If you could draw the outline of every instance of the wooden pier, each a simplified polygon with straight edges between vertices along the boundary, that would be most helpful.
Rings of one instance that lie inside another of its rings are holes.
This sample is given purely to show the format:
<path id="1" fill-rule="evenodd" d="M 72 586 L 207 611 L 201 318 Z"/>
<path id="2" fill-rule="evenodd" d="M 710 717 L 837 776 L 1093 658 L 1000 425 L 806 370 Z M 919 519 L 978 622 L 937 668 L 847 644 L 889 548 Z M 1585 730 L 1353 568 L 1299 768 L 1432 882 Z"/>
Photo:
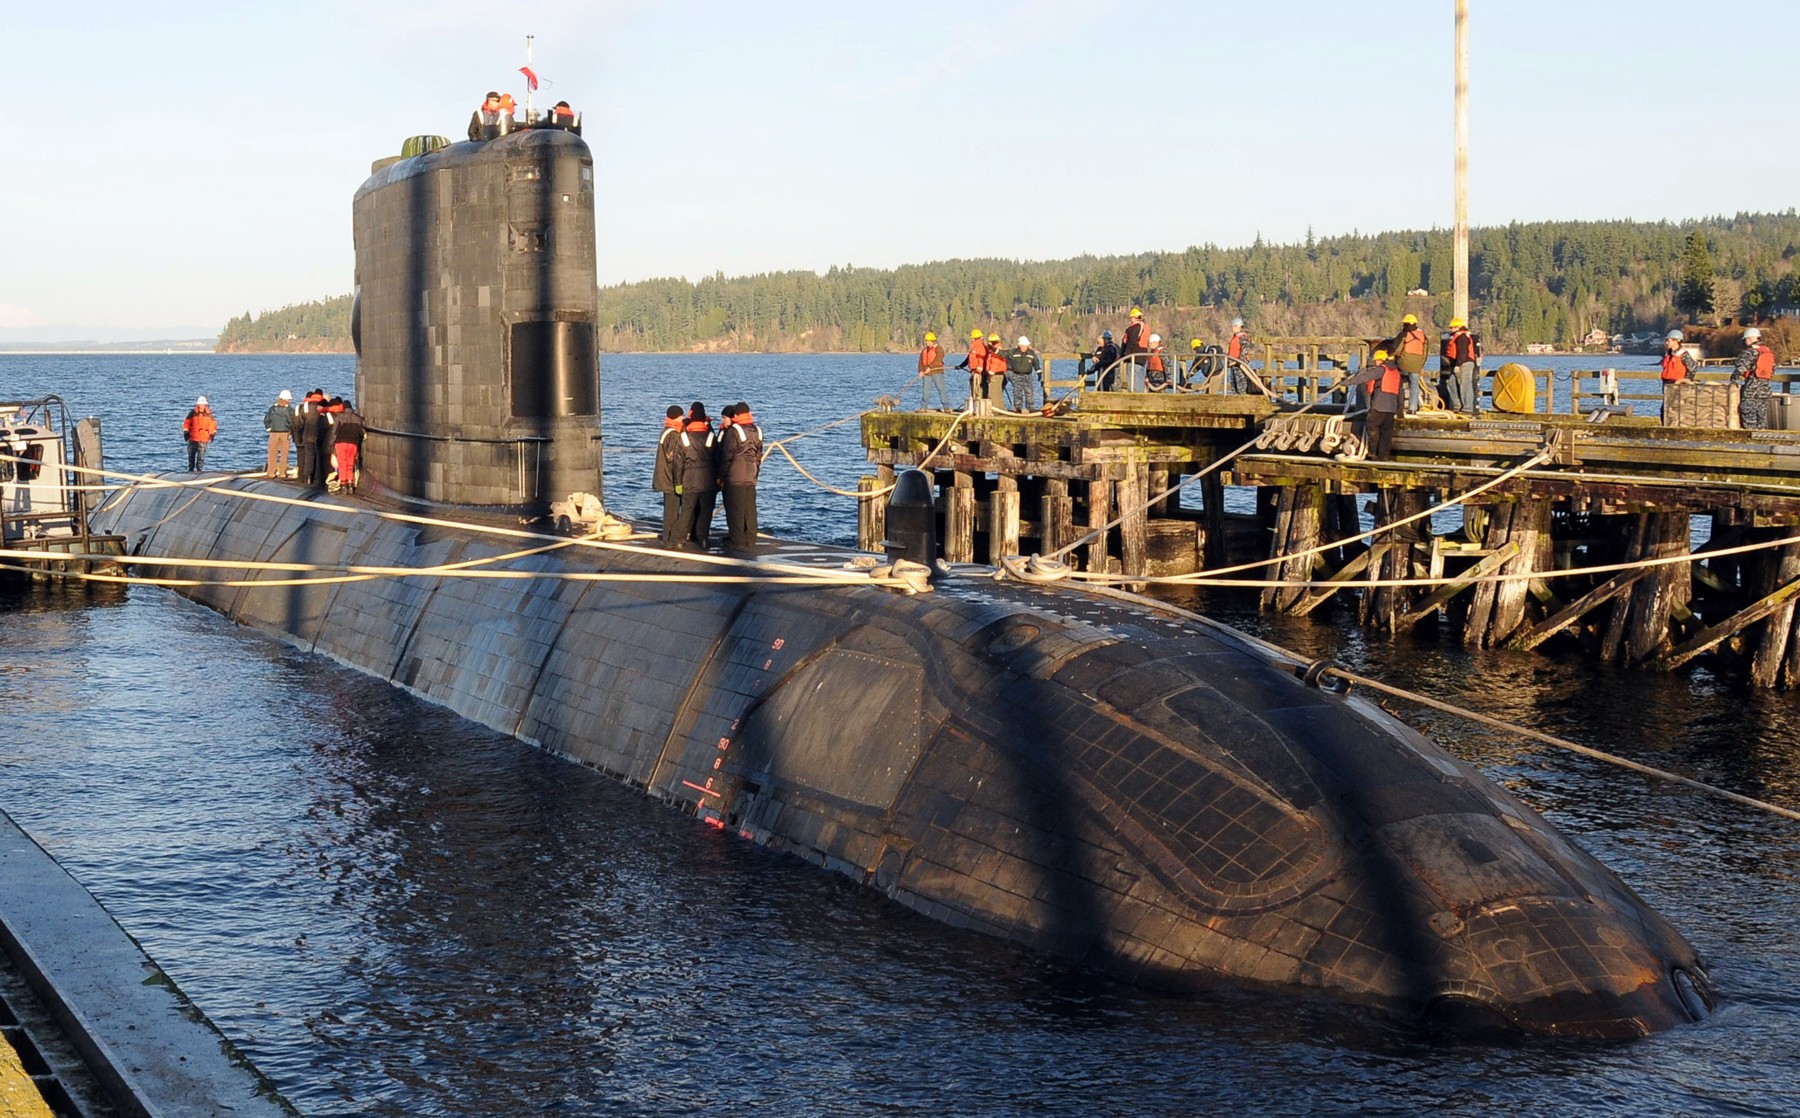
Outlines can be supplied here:
<path id="1" fill-rule="evenodd" d="M 1058 555 L 1080 571 L 1105 572 L 1130 585 L 1260 560 L 1268 564 L 1229 575 L 1226 585 L 1260 582 L 1262 608 L 1303 615 L 1337 600 L 1369 626 L 1394 633 L 1426 622 L 1447 623 L 1470 645 L 1524 649 L 1574 644 L 1609 663 L 1672 670 L 1704 657 L 1733 661 L 1756 686 L 1800 686 L 1800 431 L 1666 426 L 1655 416 L 1619 414 L 1662 397 L 1654 373 L 1621 372 L 1615 393 L 1597 371 L 1578 371 L 1559 394 L 1551 372 L 1537 369 L 1537 411 L 1519 414 L 1485 411 L 1474 417 L 1427 411 L 1398 420 L 1393 461 L 1345 460 L 1319 432 L 1351 429 L 1334 382 L 1359 355 L 1349 338 L 1265 343 L 1259 371 L 1268 393 L 1226 394 L 1220 377 L 1197 392 L 1099 392 L 1048 376 L 1050 395 L 1068 408 L 1056 416 L 879 411 L 863 416 L 863 442 L 876 473 L 861 482 L 865 493 L 883 490 L 901 468 L 922 467 L 935 477 L 942 558 L 995 564 L 1014 554 Z M 860 546 L 879 552 L 886 536 L 885 504 L 861 501 Z M 1441 511 L 1364 540 L 1349 538 L 1436 508 Z M 1777 399 L 1791 392 L 1800 372 L 1776 373 Z M 1601 399 L 1615 406 L 1597 421 L 1589 416 Z M 1153 499 L 1196 473 L 1175 495 Z"/>

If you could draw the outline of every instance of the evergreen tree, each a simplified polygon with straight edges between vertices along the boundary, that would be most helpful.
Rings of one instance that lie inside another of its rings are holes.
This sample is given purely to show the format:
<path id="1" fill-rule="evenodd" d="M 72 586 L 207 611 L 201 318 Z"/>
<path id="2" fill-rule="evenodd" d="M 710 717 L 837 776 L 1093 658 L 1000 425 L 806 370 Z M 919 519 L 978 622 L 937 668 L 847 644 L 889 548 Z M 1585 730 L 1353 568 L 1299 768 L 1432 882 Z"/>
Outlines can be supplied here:
<path id="1" fill-rule="evenodd" d="M 1692 320 L 1714 312 L 1714 272 L 1704 232 L 1696 228 L 1688 237 L 1682 260 L 1682 279 L 1673 304 Z"/>

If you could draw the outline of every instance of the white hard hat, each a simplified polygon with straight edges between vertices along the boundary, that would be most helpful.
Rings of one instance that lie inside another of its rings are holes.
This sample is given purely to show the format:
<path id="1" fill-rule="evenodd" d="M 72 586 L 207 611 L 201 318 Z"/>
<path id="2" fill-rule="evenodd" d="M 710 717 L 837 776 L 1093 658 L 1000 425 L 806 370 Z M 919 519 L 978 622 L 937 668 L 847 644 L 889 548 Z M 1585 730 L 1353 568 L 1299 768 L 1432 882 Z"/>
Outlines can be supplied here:
<path id="1" fill-rule="evenodd" d="M 1160 334 L 1152 334 L 1149 340 L 1151 345 L 1159 344 L 1162 340 Z"/>
<path id="2" fill-rule="evenodd" d="M 1669 331 L 1666 337 L 1667 340 L 1675 340 L 1679 341 L 1684 340 L 1684 335 L 1682 331 L 1678 329 L 1674 329 Z"/>
<path id="3" fill-rule="evenodd" d="M 1244 326 L 1244 320 L 1240 317 L 1234 317 L 1231 321 L 1230 325 L 1235 328 Z"/>
<path id="4" fill-rule="evenodd" d="M 208 406 L 208 402 L 205 396 L 199 396 L 195 406 Z"/>
<path id="5" fill-rule="evenodd" d="M 1021 347 L 1029 347 L 1030 343 L 1030 339 L 1026 336 L 1020 335 L 1017 340 L 1017 344 Z"/>
<path id="6" fill-rule="evenodd" d="M 1746 330 L 1743 337 L 1747 341 L 1754 341 L 1759 340 L 1761 336 L 1761 332 L 1759 328 L 1753 327 Z"/>
<path id="7" fill-rule="evenodd" d="M 285 401 L 289 401 L 292 399 L 292 395 L 289 390 L 283 389 L 278 393 L 278 399 Z"/>

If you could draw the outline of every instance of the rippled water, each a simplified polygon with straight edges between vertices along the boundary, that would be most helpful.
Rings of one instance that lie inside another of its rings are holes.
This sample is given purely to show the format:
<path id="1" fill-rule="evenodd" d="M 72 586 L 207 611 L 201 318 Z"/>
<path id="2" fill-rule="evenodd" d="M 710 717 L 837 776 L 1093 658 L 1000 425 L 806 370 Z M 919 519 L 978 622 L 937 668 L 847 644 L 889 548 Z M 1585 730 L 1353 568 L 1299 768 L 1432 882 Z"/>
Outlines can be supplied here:
<path id="1" fill-rule="evenodd" d="M 307 1115 L 667 1114 L 671 1113 L 1071 1115 L 1282 1114 L 1792 1114 L 1800 1111 L 1800 826 L 1408 708 L 1400 712 L 1516 790 L 1621 874 L 1699 945 L 1727 999 L 1712 1021 L 1631 1044 L 1445 1044 L 1333 1006 L 1230 995 L 1170 998 L 1090 978 L 1001 944 L 939 926 L 800 862 L 736 841 L 603 778 L 424 705 L 376 680 L 281 645 L 162 591 L 64 595 L 14 591 L 0 602 L 0 803 L 85 884 Z M 1668 678 L 1531 655 L 1467 651 L 1448 638 L 1374 639 L 1339 618 L 1267 619 L 1226 598 L 1211 610 L 1286 645 L 1753 795 L 1800 806 L 1800 705 L 1792 696 L 1751 694 L 1700 671 Z M 262 459 L 257 418 L 278 387 L 351 388 L 348 358 L 0 357 L 0 398 L 53 391 L 104 417 L 110 464 L 131 470 L 180 467 L 179 418 L 200 391 L 219 405 L 225 438 L 208 464 L 249 469 Z M 910 378 L 910 358 L 607 357 L 608 504 L 650 513 L 647 447 L 667 402 L 748 400 L 773 438 L 845 417 Z M 763 489 L 764 526 L 779 533 L 846 543 L 855 532 L 850 507 L 772 460 Z M 794 446 L 809 469 L 843 486 L 863 470 L 854 423 Z"/>

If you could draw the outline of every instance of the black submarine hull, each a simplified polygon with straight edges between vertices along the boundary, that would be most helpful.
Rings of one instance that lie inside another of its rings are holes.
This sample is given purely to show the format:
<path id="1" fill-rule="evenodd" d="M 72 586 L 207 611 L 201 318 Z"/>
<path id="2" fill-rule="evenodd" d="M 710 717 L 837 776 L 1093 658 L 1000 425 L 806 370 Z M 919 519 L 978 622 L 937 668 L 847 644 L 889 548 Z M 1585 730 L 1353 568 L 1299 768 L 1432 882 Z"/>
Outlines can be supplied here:
<path id="1" fill-rule="evenodd" d="M 1615 1037 L 1647 1034 L 1703 1014 L 1713 997 L 1693 948 L 1621 882 L 1517 801 L 1364 700 L 1309 687 L 1281 652 L 1149 600 L 955 577 L 916 597 L 877 587 L 700 582 L 719 562 L 649 548 L 580 545 L 508 561 L 514 579 L 443 573 L 289 583 L 268 569 L 250 586 L 196 585 L 181 592 L 243 623 L 376 675 L 481 723 L 610 774 L 745 839 L 794 852 L 933 917 L 1163 988 L 1239 985 L 1317 992 L 1456 1022 L 1544 1034 Z M 517 519 L 577 490 L 600 494 L 591 153 L 577 136 L 540 128 L 381 163 L 356 195 L 358 398 L 368 422 L 362 490 Z M 250 562 L 425 569 L 477 563 L 532 546 L 469 527 L 419 524 L 271 480 L 230 479 L 211 489 L 140 486 L 122 492 L 95 519 L 149 555 Z M 849 554 L 783 543 L 777 557 L 838 570 Z"/>
<path id="2" fill-rule="evenodd" d="M 1466 1026 L 1611 1039 L 1646 1034 L 1703 1015 L 1713 996 L 1693 948 L 1623 883 L 1519 802 L 1367 701 L 1308 686 L 1280 651 L 1147 600 L 957 578 L 915 597 L 871 586 L 813 587 L 644 581 L 718 573 L 693 558 L 641 547 L 574 548 L 506 564 L 534 577 L 507 581 L 445 575 L 373 578 L 303 586 L 194 587 L 181 592 L 235 620 L 382 678 L 483 724 L 616 777 L 745 839 L 795 853 L 933 917 L 1159 988 L 1246 986 L 1317 992 Z M 293 497 L 292 485 L 239 478 L 216 490 L 131 488 L 98 514 L 139 553 L 242 561 L 428 568 L 487 559 L 524 546 L 477 530 L 409 525 L 325 494 L 297 505 L 246 500 L 234 491 Z M 838 568 L 849 552 L 779 544 L 774 557 Z M 176 568 L 173 575 L 217 579 L 218 571 Z"/>

